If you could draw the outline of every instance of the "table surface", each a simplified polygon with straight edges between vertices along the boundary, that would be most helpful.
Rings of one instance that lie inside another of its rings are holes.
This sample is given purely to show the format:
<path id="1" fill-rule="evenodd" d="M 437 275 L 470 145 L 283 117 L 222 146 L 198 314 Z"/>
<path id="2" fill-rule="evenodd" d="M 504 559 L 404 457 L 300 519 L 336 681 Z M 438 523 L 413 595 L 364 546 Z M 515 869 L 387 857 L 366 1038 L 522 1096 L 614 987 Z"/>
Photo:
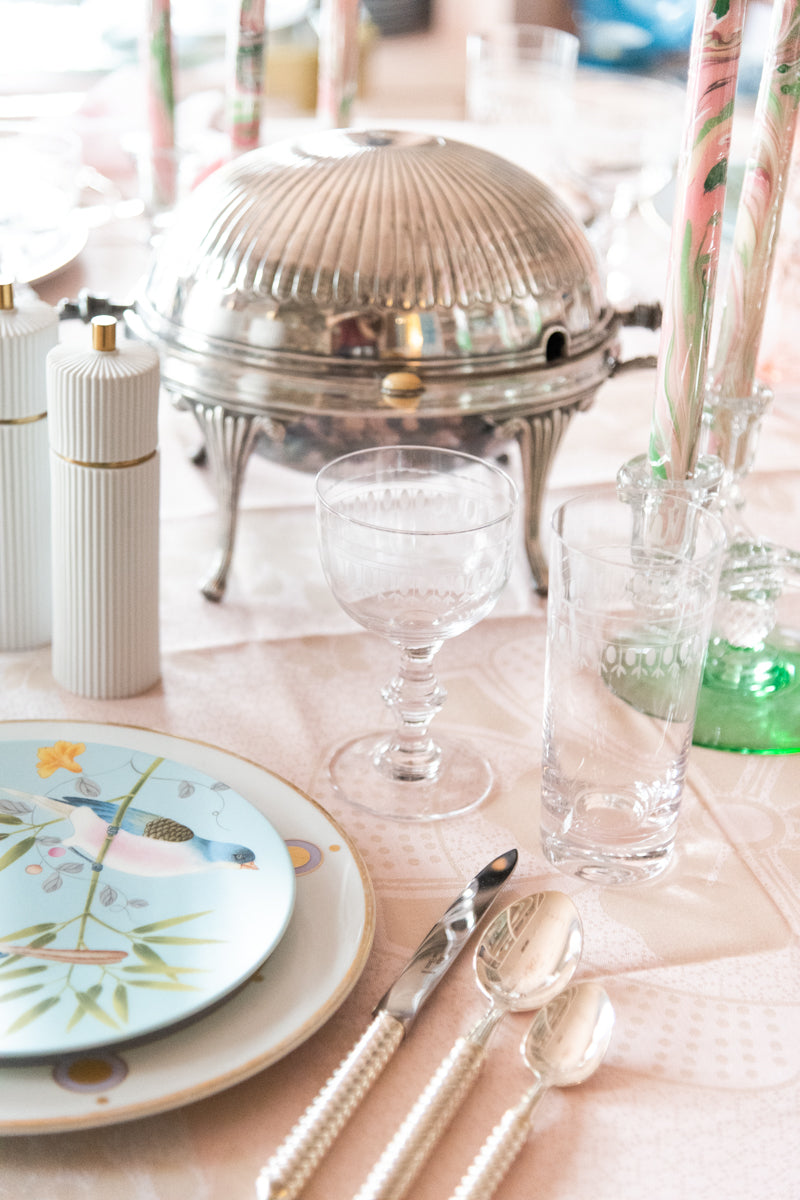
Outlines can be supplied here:
<path id="1" fill-rule="evenodd" d="M 493 795 L 477 812 L 453 821 L 415 827 L 372 818 L 337 801 L 327 779 L 326 762 L 334 744 L 384 718 L 378 689 L 394 667 L 392 648 L 350 623 L 327 590 L 316 553 L 311 478 L 254 457 L 245 480 L 235 558 L 225 601 L 215 606 L 197 588 L 216 543 L 217 505 L 208 472 L 190 461 L 200 438 L 192 418 L 164 403 L 161 415 L 162 680 L 145 695 L 109 703 L 84 699 L 58 688 L 50 674 L 50 648 L 0 655 L 0 720 L 35 718 L 101 721 L 141 726 L 220 746 L 275 771 L 325 807 L 359 848 L 374 888 L 377 932 L 363 973 L 338 1011 L 300 1047 L 238 1085 L 158 1115 L 115 1123 L 114 1110 L 125 1105 L 125 1082 L 95 1094 L 98 1128 L 0 1139 L 0 1195 L 125 1200 L 251 1200 L 259 1169 L 367 1024 L 376 1001 L 424 933 L 472 874 L 495 854 L 517 845 L 521 857 L 508 896 L 555 887 L 573 896 L 584 923 L 585 949 L 577 978 L 603 982 L 618 1018 L 607 1061 L 589 1082 L 547 1096 L 532 1134 L 503 1186 L 505 1200 L 648 1197 L 652 1200 L 800 1197 L 800 1150 L 795 1128 L 800 1104 L 800 758 L 691 751 L 675 865 L 652 886 L 613 891 L 557 874 L 543 860 L 538 839 L 545 602 L 532 591 L 521 544 L 511 581 L 492 616 L 443 648 L 437 664 L 450 696 L 442 718 L 490 752 L 498 775 Z M 430 1000 L 405 1043 L 305 1191 L 310 1200 L 352 1196 L 441 1056 L 485 1009 L 466 953 Z M 655 376 L 640 370 L 621 373 L 602 386 L 592 407 L 574 419 L 557 456 L 544 508 L 589 483 L 611 483 L 620 464 L 646 448 Z M 509 1015 L 495 1034 L 479 1087 L 469 1099 L 413 1191 L 417 1200 L 449 1197 L 477 1146 L 507 1106 L 531 1081 L 517 1049 L 530 1018 Z M 800 377 L 779 382 L 747 488 L 748 516 L 760 533 L 796 546 L 800 512 Z M 95 229 L 80 260 L 38 289 L 52 303 L 85 287 L 124 298 L 142 274 L 150 249 L 136 220 Z"/>

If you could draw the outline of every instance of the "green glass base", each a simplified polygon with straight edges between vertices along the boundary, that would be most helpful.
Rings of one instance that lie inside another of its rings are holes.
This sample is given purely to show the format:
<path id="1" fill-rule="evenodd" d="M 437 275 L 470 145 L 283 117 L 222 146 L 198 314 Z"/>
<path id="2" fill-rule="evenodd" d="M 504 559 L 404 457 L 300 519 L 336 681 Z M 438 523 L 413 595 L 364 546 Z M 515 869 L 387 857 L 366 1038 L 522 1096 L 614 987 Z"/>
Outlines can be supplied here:
<path id="1" fill-rule="evenodd" d="M 699 697 L 693 739 L 694 745 L 743 753 L 779 754 L 800 752 L 800 637 L 775 629 L 769 642 L 756 649 L 742 649 L 716 639 L 709 646 L 707 662 Z"/>

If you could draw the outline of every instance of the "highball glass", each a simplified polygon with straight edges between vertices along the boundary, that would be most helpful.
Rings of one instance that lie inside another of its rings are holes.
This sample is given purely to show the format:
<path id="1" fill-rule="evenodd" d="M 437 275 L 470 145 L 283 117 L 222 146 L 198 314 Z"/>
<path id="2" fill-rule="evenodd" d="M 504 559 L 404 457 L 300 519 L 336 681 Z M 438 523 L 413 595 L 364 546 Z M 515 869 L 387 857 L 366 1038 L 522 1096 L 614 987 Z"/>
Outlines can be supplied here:
<path id="1" fill-rule="evenodd" d="M 546 858 L 561 870 L 596 882 L 616 884 L 646 882 L 666 869 L 673 850 L 700 683 L 716 597 L 724 539 L 722 523 L 716 516 L 672 492 L 621 488 L 616 492 L 593 490 L 561 506 L 554 515 L 550 558 L 541 812 L 541 837 Z"/>

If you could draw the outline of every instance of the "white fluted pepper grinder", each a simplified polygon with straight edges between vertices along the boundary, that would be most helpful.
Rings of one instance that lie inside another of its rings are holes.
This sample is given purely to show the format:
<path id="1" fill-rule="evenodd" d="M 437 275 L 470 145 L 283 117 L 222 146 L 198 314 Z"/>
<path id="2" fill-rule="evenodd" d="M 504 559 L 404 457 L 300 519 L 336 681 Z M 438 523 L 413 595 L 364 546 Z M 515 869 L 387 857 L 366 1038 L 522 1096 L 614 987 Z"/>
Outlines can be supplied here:
<path id="1" fill-rule="evenodd" d="M 139 342 L 117 342 L 115 318 L 99 316 L 92 321 L 92 349 L 58 346 L 47 357 L 52 507 L 53 586 L 52 672 L 58 684 L 85 697 L 110 699 L 136 695 L 150 688 L 160 678 L 159 600 L 159 475 L 158 430 L 159 361 L 155 350 Z"/>
<path id="2" fill-rule="evenodd" d="M 17 302 L 11 281 L 0 281 L 0 651 L 26 650 L 49 643 L 51 634 L 50 496 L 46 390 L 46 360 L 48 352 L 58 344 L 58 315 L 55 309 L 39 300 Z"/>

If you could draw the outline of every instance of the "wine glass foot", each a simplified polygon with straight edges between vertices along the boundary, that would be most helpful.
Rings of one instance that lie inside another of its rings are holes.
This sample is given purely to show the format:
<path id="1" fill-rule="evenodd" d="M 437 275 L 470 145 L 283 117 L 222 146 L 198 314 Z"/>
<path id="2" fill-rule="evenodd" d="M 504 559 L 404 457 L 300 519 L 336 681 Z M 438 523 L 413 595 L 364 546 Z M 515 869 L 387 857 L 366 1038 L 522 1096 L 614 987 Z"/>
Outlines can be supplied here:
<path id="1" fill-rule="evenodd" d="M 408 822 L 430 822 L 460 816 L 477 808 L 490 794 L 494 778 L 491 766 L 466 740 L 437 735 L 436 742 L 441 751 L 440 768 L 435 778 L 428 780 L 393 779 L 378 765 L 392 740 L 389 735 L 374 732 L 347 742 L 336 750 L 330 762 L 329 775 L 336 794 L 352 805 L 379 817 Z"/>
<path id="2" fill-rule="evenodd" d="M 758 649 L 742 650 L 735 647 L 719 648 L 709 660 L 699 694 L 693 741 L 698 746 L 745 753 L 800 753 L 800 635 L 776 628 L 770 635 L 768 642 Z"/>

